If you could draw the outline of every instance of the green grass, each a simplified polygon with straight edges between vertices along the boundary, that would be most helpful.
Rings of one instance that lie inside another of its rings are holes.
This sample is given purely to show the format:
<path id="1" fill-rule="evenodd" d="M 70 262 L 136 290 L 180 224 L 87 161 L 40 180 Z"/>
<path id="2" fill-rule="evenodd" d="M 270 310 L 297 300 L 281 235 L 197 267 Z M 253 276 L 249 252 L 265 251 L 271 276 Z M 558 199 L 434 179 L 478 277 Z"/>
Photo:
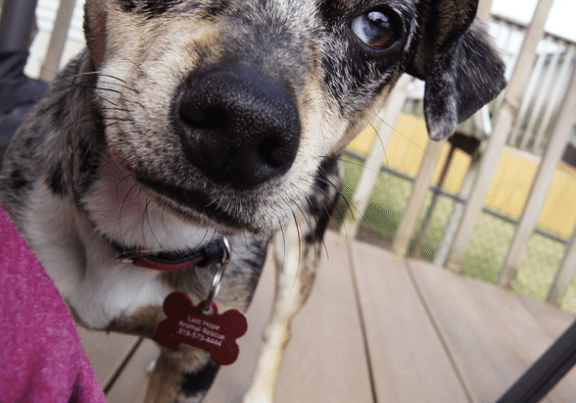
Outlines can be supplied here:
<path id="1" fill-rule="evenodd" d="M 380 246 L 389 247 L 406 205 L 412 189 L 412 183 L 387 172 L 381 172 L 378 178 L 375 190 L 371 197 L 369 206 L 364 214 L 357 238 Z M 492 283 L 496 282 L 497 278 L 515 229 L 515 225 L 486 213 L 483 213 L 478 222 L 461 268 L 462 274 Z M 514 286 L 514 292 L 540 300 L 544 300 L 564 252 L 566 245 L 538 234 L 533 234 L 529 241 L 527 253 Z M 440 242 L 446 225 L 455 202 L 447 197 L 439 195 L 426 237 L 421 257 L 426 260 L 432 261 Z M 361 162 L 353 158 L 344 156 L 345 176 L 343 193 L 349 201 L 357 185 L 362 168 Z M 576 280 L 573 280 L 563 301 L 563 308 L 576 312 Z M 432 192 L 428 192 L 414 233 L 419 234 L 423 218 L 431 202 Z M 341 211 L 346 207 L 345 203 L 341 203 Z M 413 239 L 411 245 L 411 249 L 417 240 Z"/>

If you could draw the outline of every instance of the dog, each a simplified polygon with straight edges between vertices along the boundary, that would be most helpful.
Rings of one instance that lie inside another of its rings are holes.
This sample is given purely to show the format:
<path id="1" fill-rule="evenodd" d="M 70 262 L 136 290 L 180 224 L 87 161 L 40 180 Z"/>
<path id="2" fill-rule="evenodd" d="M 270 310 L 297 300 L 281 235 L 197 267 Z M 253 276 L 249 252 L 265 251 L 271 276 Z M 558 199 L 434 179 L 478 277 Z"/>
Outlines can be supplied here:
<path id="1" fill-rule="evenodd" d="M 406 73 L 425 81 L 424 112 L 430 138 L 439 141 L 452 133 L 457 125 L 495 97 L 505 87 L 504 66 L 476 18 L 476 0 L 86 0 L 84 29 L 88 48 L 68 64 L 20 128 L 7 151 L 0 177 L 1 203 L 48 272 L 78 323 L 90 329 L 121 332 L 156 339 L 156 326 L 166 318 L 162 305 L 174 291 L 185 293 L 194 303 L 217 307 L 219 312 L 248 309 L 272 236 L 276 245 L 277 287 L 272 316 L 265 332 L 253 383 L 244 402 L 271 402 L 282 355 L 289 337 L 289 323 L 308 296 L 314 280 L 324 232 L 339 195 L 342 176 L 340 154 L 349 141 L 375 117 L 400 76 Z M 220 368 L 209 352 L 186 344 L 163 348 L 151 374 L 145 402 L 201 402 Z"/>

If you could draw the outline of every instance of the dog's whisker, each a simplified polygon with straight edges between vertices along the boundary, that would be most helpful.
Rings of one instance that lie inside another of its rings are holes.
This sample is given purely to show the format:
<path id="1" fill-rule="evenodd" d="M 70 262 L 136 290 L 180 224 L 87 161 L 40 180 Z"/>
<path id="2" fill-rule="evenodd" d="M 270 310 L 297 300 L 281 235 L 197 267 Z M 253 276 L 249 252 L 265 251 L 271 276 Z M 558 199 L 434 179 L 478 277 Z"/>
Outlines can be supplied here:
<path id="1" fill-rule="evenodd" d="M 121 87 L 127 90 L 132 91 L 139 95 L 140 93 L 138 90 L 128 85 L 128 83 L 124 80 L 118 77 L 112 75 L 106 74 L 104 74 L 99 71 L 96 71 L 92 72 L 85 72 L 76 74 L 71 77 L 71 79 L 87 76 L 105 77 L 108 78 L 119 81 L 122 84 Z M 107 88 L 99 88 L 99 90 L 107 90 Z M 119 85 L 118 83 L 115 85 Z"/>
<path id="2" fill-rule="evenodd" d="M 314 252 L 314 264 L 315 266 L 319 264 L 319 260 L 321 253 L 321 247 L 320 243 L 324 243 L 322 235 L 319 237 L 320 241 L 318 243 L 318 235 L 316 232 L 316 228 L 318 228 L 318 222 L 315 214 L 310 214 L 314 219 L 316 226 L 313 228 L 307 216 L 302 210 L 299 204 L 298 208 L 304 217 L 309 229 L 310 233 L 310 240 L 311 240 Z"/>
<path id="3" fill-rule="evenodd" d="M 387 158 L 386 147 L 381 137 L 379 132 L 372 122 L 370 125 L 373 129 L 375 133 L 375 135 L 378 139 L 383 150 L 383 154 L 386 166 L 390 167 L 390 165 Z M 389 175 L 385 175 L 389 186 L 390 186 L 390 179 Z M 383 121 L 383 119 L 379 117 L 379 114 L 375 114 L 377 118 Z"/>
<path id="4" fill-rule="evenodd" d="M 408 136 L 405 134 L 397 130 L 391 125 L 387 123 L 384 119 L 379 116 L 377 116 L 377 120 L 378 118 L 382 123 L 383 124 L 387 126 L 395 132 L 397 133 L 409 142 L 420 150 L 424 152 L 426 155 L 431 156 L 427 151 L 427 150 L 422 148 L 421 146 Z"/>
<path id="5" fill-rule="evenodd" d="M 111 107 L 103 107 L 99 108 L 104 111 L 119 112 L 131 113 L 130 112 L 130 110 L 125 108 L 115 107 L 117 106 Z"/>
<path id="6" fill-rule="evenodd" d="M 282 253 L 281 270 L 283 270 L 285 266 L 286 262 L 285 263 L 286 255 L 286 249 L 288 246 L 286 242 L 286 237 L 284 229 L 284 227 L 280 221 L 278 221 L 278 225 L 282 238 L 282 244 L 283 248 L 282 249 Z"/>
<path id="7" fill-rule="evenodd" d="M 328 249 L 323 237 L 321 238 L 321 242 L 323 246 L 327 257 L 328 257 Z M 311 211 L 313 210 L 312 204 L 308 196 L 305 196 L 305 199 Z M 317 228 L 319 224 L 317 216 L 314 214 L 312 214 L 313 219 L 314 218 L 316 225 Z M 327 213 L 327 210 L 323 204 L 322 205 Z"/>
<path id="8" fill-rule="evenodd" d="M 106 102 L 113 104 L 115 104 L 109 100 L 97 93 L 97 91 L 89 86 L 89 83 L 83 83 L 85 82 L 79 83 L 75 82 L 75 78 L 80 78 L 78 74 L 70 76 L 72 77 L 67 77 L 63 75 L 59 75 L 58 77 L 66 82 L 76 89 L 80 89 L 84 91 L 90 92 L 90 93 Z M 58 94 L 59 92 L 65 93 L 69 91 L 70 88 L 62 87 L 58 90 Z"/>
<path id="9" fill-rule="evenodd" d="M 126 57 L 123 57 L 123 60 L 131 64 L 137 69 L 139 73 L 146 77 L 148 77 L 149 76 L 145 70 L 137 63 L 136 63 L 132 60 Z"/>
<path id="10" fill-rule="evenodd" d="M 328 179 L 326 178 L 322 178 L 322 177 L 318 175 L 316 179 L 333 187 L 335 191 L 336 191 L 340 198 L 342 198 L 346 205 L 352 216 L 354 216 L 354 212 L 352 209 L 352 207 L 348 201 L 344 194 L 338 186 L 337 186 Z"/>
<path id="11" fill-rule="evenodd" d="M 338 213 L 338 214 L 343 222 L 344 219 L 342 213 L 337 204 L 328 194 L 317 185 L 313 182 L 309 182 L 309 185 L 318 190 L 324 197 L 326 199 L 331 203 Z"/>
<path id="12" fill-rule="evenodd" d="M 292 293 L 298 281 L 299 273 L 302 260 L 302 239 L 298 222 L 298 221 L 294 212 L 293 215 L 294 222 L 298 236 L 298 264 L 295 275 L 293 284 L 290 293 Z"/>
<path id="13" fill-rule="evenodd" d="M 132 123 L 133 121 L 133 120 L 129 118 L 111 117 L 110 118 L 106 118 L 106 120 L 108 125 L 115 124 L 128 123 Z"/>
<path id="14" fill-rule="evenodd" d="M 317 249 L 316 243 L 317 245 L 316 234 L 314 234 L 316 228 L 318 228 L 320 224 L 319 225 L 317 214 L 309 214 L 311 215 L 313 220 L 314 220 L 314 227 L 310 226 L 310 223 L 308 219 L 307 220 L 308 224 L 310 227 L 310 231 L 314 236 L 313 235 L 314 241 L 314 252 L 318 257 L 320 254 L 320 249 L 319 251 L 320 246 L 319 245 L 317 250 L 316 247 Z M 309 197 L 305 195 L 304 199 L 308 205 L 308 207 L 310 211 L 314 211 L 312 204 Z M 328 255 L 328 248 L 327 250 L 326 245 L 324 242 L 324 237 L 321 237 L 320 240 L 324 246 L 324 249 L 326 249 L 326 255 Z M 303 214 L 305 218 L 308 215 L 304 214 Z"/>
<path id="15" fill-rule="evenodd" d="M 325 156 L 321 156 L 321 158 L 333 160 L 340 161 L 346 164 L 354 165 L 360 167 L 364 167 L 364 164 L 359 162 L 350 161 L 345 159 L 342 157 L 335 157 Z M 373 172 L 378 172 L 377 170 L 371 169 L 369 169 Z"/>
<path id="16" fill-rule="evenodd" d="M 247 250 L 250 250 L 249 244 L 246 233 L 247 232 L 244 228 L 242 231 L 243 239 L 244 237 L 245 246 Z"/>
<path id="17" fill-rule="evenodd" d="M 138 186 L 134 183 L 132 187 L 129 190 L 123 199 L 118 215 L 118 219 L 119 233 L 121 234 L 123 233 L 122 226 L 122 215 L 125 205 L 127 202 L 131 192 Z"/>
<path id="18" fill-rule="evenodd" d="M 136 105 L 142 108 L 142 109 L 146 109 L 146 106 L 140 102 L 123 96 L 124 94 L 125 96 L 124 92 L 115 88 L 100 88 L 99 91 L 102 92 L 109 92 L 109 93 L 122 95 L 123 97 L 118 99 L 123 103 L 128 103 Z M 108 102 L 112 102 L 110 101 L 108 100 Z"/>
<path id="19" fill-rule="evenodd" d="M 116 188 L 115 190 L 117 195 L 120 193 L 120 187 L 122 183 L 130 179 L 132 177 L 128 174 L 127 174 L 117 183 Z M 111 163 L 110 161 L 109 163 Z M 134 186 L 136 186 L 135 184 Z"/>
<path id="20" fill-rule="evenodd" d="M 325 199 L 326 199 L 332 204 L 332 208 L 335 209 L 339 216 L 340 221 L 344 223 L 344 219 L 343 215 L 336 202 L 319 187 L 314 183 L 313 182 L 309 182 L 308 184 L 319 191 L 324 198 Z M 332 225 L 336 227 L 336 225 L 329 210 L 324 203 L 320 203 L 325 211 Z M 312 208 L 312 205 L 309 206 Z M 309 198 L 308 201 L 310 202 Z"/>
<path id="21" fill-rule="evenodd" d="M 301 203 L 297 203 L 292 200 L 290 201 L 295 205 L 296 205 L 297 210 L 301 213 L 304 219 L 307 224 L 309 230 L 312 235 L 314 232 L 314 228 L 311 224 L 309 220 L 308 215 L 302 210 Z M 314 216 L 312 213 L 311 215 L 314 217 Z"/>
<path id="22" fill-rule="evenodd" d="M 152 201 L 147 195 L 146 197 L 146 201 L 144 211 L 146 221 L 150 230 L 150 232 L 152 236 L 160 247 L 162 249 L 162 245 L 156 235 L 153 227 L 150 221 L 149 211 L 150 205 Z M 144 220 L 141 221 L 143 221 L 142 225 L 143 237 L 144 235 Z"/>
<path id="23" fill-rule="evenodd" d="M 196 244 L 195 248 L 197 248 L 204 244 L 205 243 L 205 239 L 207 238 L 209 231 L 210 230 L 206 229 L 200 241 Z M 212 234 L 212 239 L 214 238 L 215 230 L 213 236 Z"/>
<path id="24" fill-rule="evenodd" d="M 336 160 L 343 162 L 344 164 L 348 164 L 360 167 L 360 168 L 367 169 L 372 172 L 375 173 L 380 174 L 380 171 L 378 170 L 366 167 L 364 163 L 359 163 L 342 158 L 334 157 L 322 157 L 324 158 Z M 347 199 L 344 194 L 341 192 L 340 193 L 348 206 L 349 207 L 351 206 L 350 205 Z M 390 176 L 386 175 L 387 180 L 388 184 L 388 187 L 391 187 Z M 343 183 L 343 187 L 347 187 L 350 191 L 351 189 L 346 186 Z M 389 165 L 388 162 L 387 165 Z M 349 192 L 352 193 L 352 191 Z M 352 210 L 351 213 L 353 213 Z"/>
<path id="25" fill-rule="evenodd" d="M 385 154 L 386 148 L 386 147 L 377 129 L 374 125 L 373 123 L 368 124 L 371 126 L 375 133 L 375 137 L 378 139 L 381 147 Z M 385 121 L 377 115 L 379 114 L 376 114 L 376 117 L 382 121 L 383 122 Z"/>

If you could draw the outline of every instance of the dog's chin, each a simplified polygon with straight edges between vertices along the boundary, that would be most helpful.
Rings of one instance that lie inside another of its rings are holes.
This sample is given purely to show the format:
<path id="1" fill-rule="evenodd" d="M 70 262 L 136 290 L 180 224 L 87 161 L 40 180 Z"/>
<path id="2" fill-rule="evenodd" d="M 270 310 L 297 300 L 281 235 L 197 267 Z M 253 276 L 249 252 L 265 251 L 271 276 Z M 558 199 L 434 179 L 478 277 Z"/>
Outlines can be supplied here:
<path id="1" fill-rule="evenodd" d="M 265 223 L 254 222 L 250 216 L 240 217 L 227 212 L 220 208 L 216 202 L 205 193 L 200 191 L 187 189 L 140 177 L 137 179 L 140 184 L 153 191 L 157 196 L 157 201 L 165 208 L 185 221 L 201 226 L 215 228 L 223 232 L 232 233 L 247 231 L 257 235 L 272 236 L 280 227 L 271 227 Z M 283 224 L 282 220 L 278 218 L 278 225 Z"/>

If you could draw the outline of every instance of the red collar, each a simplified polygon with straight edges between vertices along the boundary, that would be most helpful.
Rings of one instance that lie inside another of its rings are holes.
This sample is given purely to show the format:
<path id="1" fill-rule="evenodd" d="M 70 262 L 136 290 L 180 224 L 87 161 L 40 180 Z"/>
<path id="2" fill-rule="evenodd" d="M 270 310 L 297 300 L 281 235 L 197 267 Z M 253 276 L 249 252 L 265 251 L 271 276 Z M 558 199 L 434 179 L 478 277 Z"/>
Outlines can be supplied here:
<path id="1" fill-rule="evenodd" d="M 137 266 L 145 268 L 171 272 L 174 271 L 179 271 L 189 267 L 195 266 L 205 258 L 203 256 L 196 257 L 180 261 L 172 262 L 161 260 L 155 259 L 154 255 L 146 255 L 135 258 L 132 263 Z"/>
<path id="2" fill-rule="evenodd" d="M 183 252 L 184 253 L 169 253 L 161 251 L 137 250 L 130 250 L 114 245 L 119 252 L 115 258 L 124 263 L 130 263 L 140 267 L 162 271 L 171 272 L 179 271 L 194 266 L 206 266 L 213 263 L 220 262 L 229 252 L 221 238 L 213 242 L 203 249 Z"/>

